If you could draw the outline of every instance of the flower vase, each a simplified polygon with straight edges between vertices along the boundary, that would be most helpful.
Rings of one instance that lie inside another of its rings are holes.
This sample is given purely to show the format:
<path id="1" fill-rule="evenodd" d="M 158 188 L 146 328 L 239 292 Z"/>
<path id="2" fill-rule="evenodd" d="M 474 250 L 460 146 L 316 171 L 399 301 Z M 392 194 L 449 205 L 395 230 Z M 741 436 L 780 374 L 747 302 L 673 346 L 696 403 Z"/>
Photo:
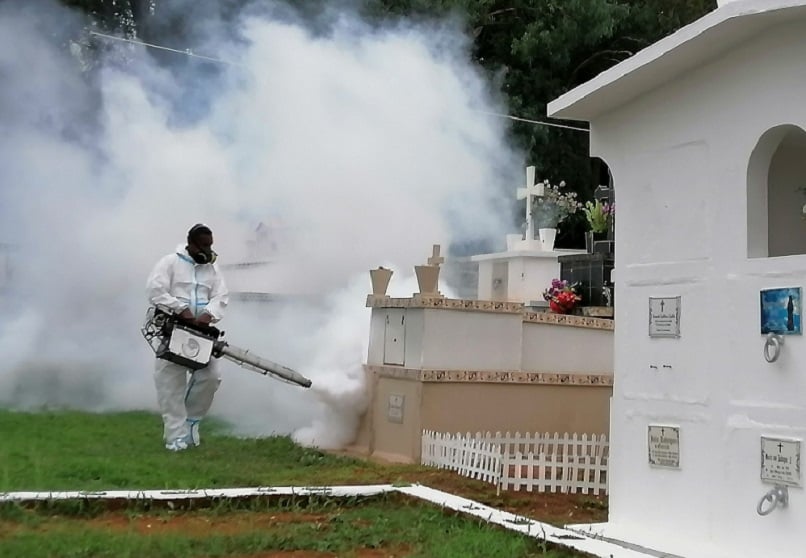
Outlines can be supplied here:
<path id="1" fill-rule="evenodd" d="M 419 294 L 425 296 L 439 296 L 440 294 L 438 290 L 438 281 L 440 269 L 439 266 L 425 265 L 418 265 L 414 267 L 419 289 Z"/>
<path id="2" fill-rule="evenodd" d="M 586 251 L 592 254 L 607 250 L 600 248 L 604 245 L 602 243 L 607 240 L 607 231 L 603 232 L 585 231 L 585 241 Z"/>
<path id="3" fill-rule="evenodd" d="M 393 271 L 382 267 L 370 270 L 372 289 L 372 294 L 376 296 L 385 296 Z"/>
<path id="4" fill-rule="evenodd" d="M 553 301 L 549 301 L 549 305 L 550 309 L 553 313 L 560 314 L 567 314 L 574 308 L 569 308 L 559 303 L 552 300 Z"/>
<path id="5" fill-rule="evenodd" d="M 606 235 L 602 235 L 602 239 L 594 237 L 594 253 L 613 254 L 614 250 L 614 243 L 612 240 L 608 240 Z"/>
<path id="6" fill-rule="evenodd" d="M 539 231 L 540 243 L 542 251 L 553 251 L 556 237 L 557 229 L 555 228 L 540 228 Z"/>

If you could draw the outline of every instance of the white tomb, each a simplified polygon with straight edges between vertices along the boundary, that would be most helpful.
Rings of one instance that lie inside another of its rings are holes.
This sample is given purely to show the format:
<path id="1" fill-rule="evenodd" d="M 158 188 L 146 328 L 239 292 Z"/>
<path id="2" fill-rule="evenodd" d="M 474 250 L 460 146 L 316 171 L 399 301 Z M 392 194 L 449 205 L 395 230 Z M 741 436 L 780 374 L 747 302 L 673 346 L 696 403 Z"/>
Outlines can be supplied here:
<path id="1" fill-rule="evenodd" d="M 688 558 L 732 558 L 748 556 L 806 556 L 806 498 L 800 466 L 802 442 L 806 434 L 806 343 L 799 333 L 801 308 L 798 292 L 806 283 L 806 222 L 801 215 L 806 196 L 806 2 L 771 0 L 724 2 L 713 12 L 548 104 L 551 117 L 590 122 L 591 153 L 607 162 L 618 191 L 616 282 L 615 380 L 612 402 L 608 524 L 582 527 L 612 539 Z M 761 311 L 761 290 L 793 288 L 794 304 L 786 297 Z M 767 329 L 782 335 L 768 337 Z"/>
<path id="2" fill-rule="evenodd" d="M 469 259 L 479 265 L 477 296 L 479 300 L 518 302 L 528 305 L 539 305 L 544 302 L 542 292 L 551 285 L 552 279 L 560 279 L 560 265 L 557 257 L 565 255 L 584 254 L 586 250 L 558 250 L 553 248 L 553 238 L 548 245 L 536 237 L 532 215 L 533 200 L 537 196 L 542 196 L 544 187 L 542 183 L 535 183 L 535 167 L 531 166 L 526 169 L 526 185 L 516 190 L 517 200 L 525 200 L 526 209 L 525 214 L 526 231 L 524 235 L 520 234 L 507 235 L 507 246 L 506 251 L 473 256 Z M 552 249 L 544 249 L 549 245 Z"/>
<path id="3" fill-rule="evenodd" d="M 477 299 L 482 300 L 520 302 L 530 306 L 539 306 L 544 301 L 542 292 L 551 285 L 552 279 L 560 279 L 560 265 L 557 257 L 564 255 L 584 254 L 586 250 L 555 250 L 551 251 L 529 250 L 509 250 L 502 252 L 472 256 L 470 260 L 479 264 Z"/>

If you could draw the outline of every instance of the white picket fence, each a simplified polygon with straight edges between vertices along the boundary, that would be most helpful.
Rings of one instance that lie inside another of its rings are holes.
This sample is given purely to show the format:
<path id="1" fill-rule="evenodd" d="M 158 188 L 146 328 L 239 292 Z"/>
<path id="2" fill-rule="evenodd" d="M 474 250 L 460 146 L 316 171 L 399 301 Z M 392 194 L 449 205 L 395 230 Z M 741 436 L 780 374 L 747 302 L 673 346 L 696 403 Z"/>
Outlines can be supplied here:
<path id="1" fill-rule="evenodd" d="M 605 435 L 549 434 L 505 433 L 448 434 L 425 430 L 422 437 L 421 464 L 455 471 L 464 476 L 492 483 L 499 489 L 519 491 L 523 488 L 527 491 L 593 494 L 607 493 L 608 442 Z"/>
<path id="2" fill-rule="evenodd" d="M 446 434 L 425 430 L 422 437 L 421 463 L 441 469 L 447 469 L 455 471 L 464 476 L 489 482 L 499 485 L 501 477 L 502 458 L 500 446 L 490 442 L 486 442 L 478 437 Z"/>

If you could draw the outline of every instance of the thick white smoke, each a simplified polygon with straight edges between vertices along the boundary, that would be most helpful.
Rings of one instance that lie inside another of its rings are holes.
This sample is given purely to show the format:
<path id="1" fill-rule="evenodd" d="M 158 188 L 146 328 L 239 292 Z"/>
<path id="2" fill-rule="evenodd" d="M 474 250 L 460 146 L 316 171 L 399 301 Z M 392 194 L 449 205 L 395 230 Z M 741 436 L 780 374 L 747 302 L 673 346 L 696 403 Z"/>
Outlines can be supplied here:
<path id="1" fill-rule="evenodd" d="M 199 221 L 211 225 L 222 265 L 250 260 L 248 244 L 258 223 L 280 218 L 285 232 L 273 264 L 255 269 L 224 267 L 232 289 L 254 288 L 296 297 L 272 303 L 233 302 L 223 326 L 231 343 L 296 368 L 313 380 L 317 389 L 306 391 L 224 364 L 224 380 L 212 412 L 231 420 L 239 433 L 295 433 L 298 441 L 335 448 L 349 442 L 366 401 L 362 364 L 366 358 L 368 270 L 382 263 L 397 270 L 392 286 L 406 296 L 414 292 L 413 265 L 425 262 L 432 244 L 498 237 L 508 228 L 512 171 L 520 165 L 506 145 L 501 121 L 487 118 L 480 111 L 497 111 L 482 79 L 466 61 L 465 40 L 450 27 L 372 29 L 351 15 L 336 15 L 316 34 L 290 18 L 277 19 L 252 11 L 232 19 L 226 35 L 206 20 L 204 50 L 236 63 L 215 66 L 181 57 L 174 67 L 142 47 L 120 46 L 91 73 L 81 71 L 86 54 L 68 44 L 80 34 L 81 22 L 64 9 L 38 2 L 36 10 L 0 3 L 0 242 L 13 245 L 13 281 L 0 292 L 0 403 L 13 407 L 67 406 L 94 410 L 155 408 L 151 354 L 138 332 L 146 308 L 144 281 L 155 261 L 184 241 L 187 228 Z"/>

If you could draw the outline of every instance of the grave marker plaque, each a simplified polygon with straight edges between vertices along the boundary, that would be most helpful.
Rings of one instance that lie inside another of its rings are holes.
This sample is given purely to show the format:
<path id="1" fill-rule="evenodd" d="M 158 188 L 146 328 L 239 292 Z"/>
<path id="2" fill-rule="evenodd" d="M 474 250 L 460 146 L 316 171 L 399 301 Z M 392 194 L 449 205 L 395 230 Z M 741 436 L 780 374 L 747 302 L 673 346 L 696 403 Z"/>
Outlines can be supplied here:
<path id="1" fill-rule="evenodd" d="M 405 396 L 396 394 L 389 395 L 388 405 L 387 420 L 393 423 L 403 423 L 404 415 L 404 410 Z"/>
<path id="2" fill-rule="evenodd" d="M 680 337 L 680 321 L 681 297 L 649 297 L 649 337 L 671 337 L 675 338 Z"/>
<path id="3" fill-rule="evenodd" d="M 656 467 L 679 469 L 680 465 L 679 427 L 675 427 L 658 425 L 649 425 L 648 430 L 648 446 L 649 464 Z"/>
<path id="4" fill-rule="evenodd" d="M 763 437 L 761 439 L 761 481 L 798 487 L 802 486 L 800 475 L 800 441 Z"/>

